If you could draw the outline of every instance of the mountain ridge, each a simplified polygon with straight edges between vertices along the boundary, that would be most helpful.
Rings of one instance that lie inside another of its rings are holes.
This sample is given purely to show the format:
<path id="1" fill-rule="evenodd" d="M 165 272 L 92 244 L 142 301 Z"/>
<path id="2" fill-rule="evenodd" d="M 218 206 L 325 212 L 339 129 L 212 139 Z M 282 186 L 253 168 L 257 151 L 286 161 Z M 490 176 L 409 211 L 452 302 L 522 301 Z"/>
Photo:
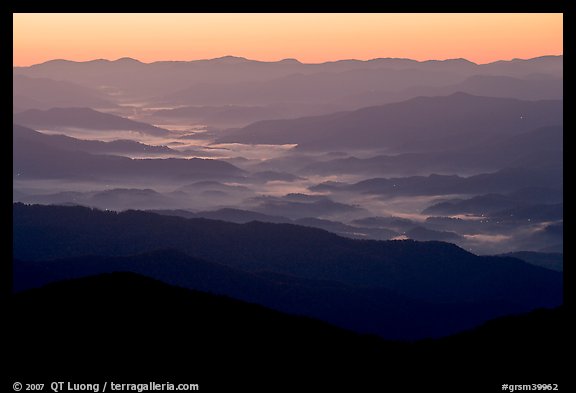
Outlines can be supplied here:
<path id="1" fill-rule="evenodd" d="M 167 135 L 169 131 L 149 124 L 106 113 L 100 112 L 90 108 L 82 107 L 71 107 L 67 108 L 52 108 L 47 110 L 31 109 L 18 113 L 13 116 L 13 122 L 26 126 L 33 127 L 49 128 L 56 127 L 71 127 L 105 131 L 112 130 L 123 130 L 136 131 L 153 135 Z"/>
<path id="2" fill-rule="evenodd" d="M 561 302 L 562 275 L 558 273 L 534 266 L 513 258 L 479 257 L 449 243 L 434 242 L 355 240 L 341 237 L 323 230 L 289 224 L 276 224 L 256 222 L 236 224 L 198 218 L 186 219 L 136 211 L 106 212 L 80 207 L 30 206 L 13 204 L 14 230 L 13 245 L 15 258 L 27 260 L 41 260 L 88 255 L 121 256 L 163 248 L 174 248 L 194 257 L 253 272 L 264 270 L 316 280 L 338 281 L 357 287 L 387 288 L 406 296 L 440 302 L 472 300 L 506 300 L 532 306 Z M 511 280 L 514 275 L 521 275 L 523 280 Z M 99 228 L 103 225 L 108 229 L 103 233 Z"/>
<path id="3" fill-rule="evenodd" d="M 285 59 L 274 61 L 269 61 L 250 59 L 243 57 L 228 55 L 209 59 L 181 60 L 160 60 L 147 63 L 135 58 L 127 57 L 119 58 L 115 60 L 105 59 L 95 59 L 82 61 L 78 61 L 65 59 L 54 59 L 39 63 L 26 66 L 15 66 L 12 68 L 23 68 L 52 63 L 82 63 L 105 62 L 109 63 L 122 62 L 126 60 L 135 61 L 144 64 L 169 63 L 187 63 L 211 61 L 211 60 L 234 59 L 251 61 L 255 62 L 272 63 L 279 63 L 288 60 L 295 60 L 302 64 L 322 64 L 338 62 L 347 62 L 352 61 L 363 62 L 388 61 L 393 60 L 404 61 L 409 60 L 416 63 L 439 62 L 463 62 L 479 65 L 509 63 L 528 61 L 540 61 L 550 59 L 563 59 L 563 55 L 545 55 L 528 58 L 516 58 L 509 60 L 497 60 L 486 63 L 476 63 L 464 58 L 453 58 L 438 60 L 439 59 L 416 60 L 408 58 L 394 57 L 379 57 L 365 60 L 355 59 L 330 60 L 318 63 L 304 63 L 297 59 Z"/>
<path id="4" fill-rule="evenodd" d="M 284 120 L 264 120 L 231 132 L 217 141 L 223 143 L 229 142 L 283 144 L 298 144 L 298 149 L 309 150 L 320 150 L 344 148 L 353 149 L 370 148 L 395 148 L 405 152 L 432 151 L 445 148 L 445 143 L 449 141 L 452 147 L 469 147 L 495 136 L 512 136 L 529 130 L 554 124 L 562 124 L 562 100 L 525 101 L 511 98 L 484 97 L 458 92 L 447 96 L 431 97 L 417 97 L 401 102 L 318 116 Z M 530 123 L 523 120 L 526 113 L 532 114 Z M 446 113 L 451 113 L 450 117 L 445 117 Z"/>
<path id="5" fill-rule="evenodd" d="M 165 374 L 190 380 L 191 370 L 198 375 L 191 381 L 214 391 L 227 391 L 244 381 L 257 391 L 270 391 L 270 383 L 253 378 L 254 367 L 279 381 L 294 373 L 294 358 L 299 358 L 299 375 L 308 377 L 306 386 L 344 388 L 369 390 L 382 379 L 382 369 L 387 370 L 387 385 L 419 390 L 445 384 L 446 369 L 467 380 L 476 380 L 474 387 L 486 390 L 495 383 L 499 389 L 503 378 L 524 378 L 527 373 L 539 379 L 553 380 L 561 384 L 562 357 L 558 357 L 558 351 L 568 351 L 564 341 L 569 330 L 564 308 L 537 310 L 530 313 L 493 320 L 478 328 L 446 339 L 407 344 L 358 335 L 315 320 L 288 315 L 228 298 L 166 285 L 155 280 L 129 273 L 114 273 L 57 283 L 11 296 L 7 305 L 12 321 L 8 327 L 10 335 L 19 343 L 18 347 L 9 344 L 7 355 L 11 358 L 7 372 L 33 367 L 47 374 L 55 374 L 64 367 L 70 373 L 85 373 L 87 367 L 99 370 L 104 375 L 127 375 L 131 370 L 152 375 Z M 485 368 L 485 358 L 503 350 L 508 356 L 494 357 L 488 379 Z M 183 362 L 171 353 L 175 349 L 196 355 Z M 288 378 L 281 386 L 298 388 L 302 383 Z M 63 355 L 61 361 L 53 362 L 54 351 Z M 546 362 L 534 362 L 534 357 L 547 358 Z M 246 362 L 245 353 L 251 353 L 251 362 Z M 416 371 L 421 378 L 412 378 Z M 335 371 L 341 376 L 333 379 Z M 98 331 L 93 337 L 88 332 Z"/>

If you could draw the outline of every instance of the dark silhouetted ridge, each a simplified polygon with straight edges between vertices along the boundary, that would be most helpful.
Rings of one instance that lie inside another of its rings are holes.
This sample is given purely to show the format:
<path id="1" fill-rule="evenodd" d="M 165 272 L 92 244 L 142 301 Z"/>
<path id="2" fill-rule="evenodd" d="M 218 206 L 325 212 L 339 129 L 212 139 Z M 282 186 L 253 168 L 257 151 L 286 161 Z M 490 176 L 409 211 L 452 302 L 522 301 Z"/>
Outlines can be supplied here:
<path id="1" fill-rule="evenodd" d="M 53 284 L 13 296 L 10 302 L 9 336 L 16 345 L 10 347 L 7 354 L 11 361 L 7 372 L 32 368 L 49 375 L 65 368 L 68 375 L 90 374 L 115 375 L 166 375 L 191 378 L 209 391 L 219 391 L 230 384 L 248 383 L 259 392 L 270 386 L 254 376 L 253 369 L 275 378 L 287 378 L 282 387 L 299 386 L 304 378 L 313 385 L 366 388 L 382 379 L 382 370 L 386 370 L 386 383 L 412 388 L 436 386 L 441 381 L 446 382 L 446 371 L 475 382 L 475 387 L 483 387 L 495 382 L 500 390 L 501 378 L 525 378 L 527 374 L 536 379 L 550 379 L 563 384 L 561 351 L 569 351 L 563 344 L 569 330 L 563 308 L 536 311 L 529 314 L 495 320 L 477 329 L 444 340 L 423 342 L 409 345 L 359 336 L 310 319 L 290 316 L 227 298 L 170 286 L 160 282 L 129 273 L 115 273 Z M 486 358 L 492 359 L 490 373 L 485 368 Z M 194 355 L 186 357 L 174 356 L 175 351 Z M 59 362 L 54 362 L 54 352 L 59 354 Z M 508 356 L 494 356 L 502 351 Z M 294 368 L 300 371 L 295 377 Z"/>
<path id="2" fill-rule="evenodd" d="M 425 302 L 442 304 L 455 303 L 452 321 L 444 321 L 445 328 L 454 331 L 463 326 L 471 326 L 492 317 L 518 312 L 524 312 L 539 307 L 553 307 L 562 303 L 562 274 L 528 264 L 514 258 L 476 256 L 452 244 L 440 242 L 390 241 L 360 241 L 341 237 L 323 230 L 290 224 L 277 224 L 258 222 L 237 224 L 200 218 L 187 219 L 137 211 L 107 212 L 86 208 L 13 204 L 13 240 L 14 258 L 26 261 L 45 261 L 64 258 L 80 258 L 88 256 L 125 257 L 166 249 L 174 249 L 195 258 L 255 274 L 266 271 L 308 280 L 339 282 L 355 289 L 385 290 L 401 296 Z M 381 328 L 373 324 L 369 331 L 384 334 L 386 317 L 384 313 Z M 466 304 L 468 313 L 455 312 Z M 413 316 L 423 316 L 422 310 L 414 310 Z M 388 297 L 383 295 L 382 302 L 374 301 L 380 307 Z M 326 319 L 334 321 L 330 315 L 325 314 Z M 440 332 L 430 330 L 428 334 L 436 334 Z"/>

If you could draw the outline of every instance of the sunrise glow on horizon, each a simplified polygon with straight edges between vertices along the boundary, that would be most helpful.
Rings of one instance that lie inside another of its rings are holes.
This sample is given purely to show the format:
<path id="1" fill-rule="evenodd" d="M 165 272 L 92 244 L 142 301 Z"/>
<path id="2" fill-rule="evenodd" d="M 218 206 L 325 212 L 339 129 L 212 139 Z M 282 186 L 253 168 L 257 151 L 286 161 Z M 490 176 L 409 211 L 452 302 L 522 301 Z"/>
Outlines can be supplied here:
<path id="1" fill-rule="evenodd" d="M 26 66 L 56 59 L 83 61 L 103 58 L 113 60 L 123 57 L 130 57 L 146 62 L 169 60 L 190 60 L 216 58 L 229 55 L 264 61 L 276 61 L 293 57 L 304 63 L 316 63 L 345 59 L 364 60 L 385 57 L 408 58 L 419 60 L 464 58 L 477 63 L 563 54 L 563 15 L 559 13 L 541 14 L 314 14 L 209 14 L 205 13 L 187 14 L 90 14 L 21 13 L 13 15 L 13 66 Z"/>

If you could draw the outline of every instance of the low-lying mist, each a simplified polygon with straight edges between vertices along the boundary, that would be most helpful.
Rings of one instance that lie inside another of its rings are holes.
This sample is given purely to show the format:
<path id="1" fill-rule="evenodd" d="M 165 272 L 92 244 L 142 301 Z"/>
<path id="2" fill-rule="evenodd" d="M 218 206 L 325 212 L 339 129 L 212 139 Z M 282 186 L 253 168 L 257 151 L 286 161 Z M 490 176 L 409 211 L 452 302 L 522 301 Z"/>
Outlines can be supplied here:
<path id="1" fill-rule="evenodd" d="M 138 85 L 119 77 L 125 69 L 106 80 L 104 72 L 96 80 L 84 77 L 82 63 L 73 64 L 67 81 L 58 70 L 45 67 L 15 69 L 13 201 L 28 203 L 78 205 L 113 210 L 141 209 L 188 217 L 205 217 L 237 222 L 262 221 L 291 223 L 321 228 L 350 238 L 383 240 L 408 238 L 424 241 L 434 240 L 450 242 L 476 254 L 493 254 L 520 251 L 562 251 L 563 237 L 562 162 L 563 149 L 561 56 L 515 64 L 506 62 L 487 65 L 461 63 L 395 63 L 393 58 L 374 63 L 352 62 L 338 66 L 328 63 L 312 68 L 298 62 L 289 73 L 271 63 L 268 71 L 249 83 L 240 74 L 232 80 L 218 78 L 220 63 L 215 62 L 205 81 L 182 67 L 178 72 L 190 78 L 177 81 L 174 75 L 163 89 L 153 87 L 151 75 L 166 75 L 160 62 L 152 69 L 141 63 L 133 72 Z M 252 65 L 245 59 L 245 71 Z"/>

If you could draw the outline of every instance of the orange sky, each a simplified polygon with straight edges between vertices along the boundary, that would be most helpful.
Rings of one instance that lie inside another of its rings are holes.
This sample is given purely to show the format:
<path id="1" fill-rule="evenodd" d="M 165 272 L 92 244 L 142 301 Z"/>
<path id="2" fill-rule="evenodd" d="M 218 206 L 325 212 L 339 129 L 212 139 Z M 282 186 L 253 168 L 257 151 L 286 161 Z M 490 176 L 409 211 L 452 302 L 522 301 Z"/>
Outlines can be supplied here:
<path id="1" fill-rule="evenodd" d="M 13 44 L 14 48 L 13 64 L 19 67 L 57 58 L 82 61 L 100 58 L 112 59 L 131 57 L 147 62 L 162 60 L 192 60 L 234 55 L 258 60 L 273 61 L 285 58 L 295 58 L 308 63 L 344 59 L 368 59 L 380 57 L 402 57 L 420 60 L 455 58 L 463 57 L 478 63 L 515 58 L 529 58 L 544 55 L 563 53 L 563 14 L 141 14 L 30 14 L 14 14 Z"/>

